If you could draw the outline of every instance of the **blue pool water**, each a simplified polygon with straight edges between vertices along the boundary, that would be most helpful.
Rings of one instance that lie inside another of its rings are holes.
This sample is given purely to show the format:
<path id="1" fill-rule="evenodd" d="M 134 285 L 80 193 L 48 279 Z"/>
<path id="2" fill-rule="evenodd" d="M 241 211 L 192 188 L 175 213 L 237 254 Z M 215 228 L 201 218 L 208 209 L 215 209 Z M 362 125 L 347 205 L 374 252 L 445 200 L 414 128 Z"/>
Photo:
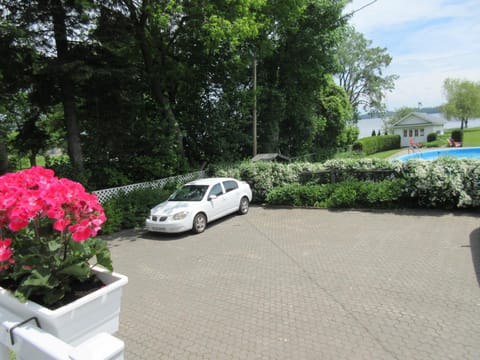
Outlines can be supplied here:
<path id="1" fill-rule="evenodd" d="M 480 147 L 468 147 L 464 148 L 451 148 L 430 150 L 428 151 L 416 152 L 394 158 L 394 160 L 399 160 L 404 161 L 412 159 L 434 160 L 440 157 L 452 157 L 461 158 L 480 159 Z"/>

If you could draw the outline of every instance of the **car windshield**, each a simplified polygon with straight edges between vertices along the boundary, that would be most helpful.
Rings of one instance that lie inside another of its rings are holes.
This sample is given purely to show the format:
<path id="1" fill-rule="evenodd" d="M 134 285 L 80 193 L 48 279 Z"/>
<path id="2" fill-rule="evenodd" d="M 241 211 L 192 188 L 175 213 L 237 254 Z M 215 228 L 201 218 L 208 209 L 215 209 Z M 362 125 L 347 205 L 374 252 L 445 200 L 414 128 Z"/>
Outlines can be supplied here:
<path id="1" fill-rule="evenodd" d="M 201 201 L 203 198 L 208 188 L 208 185 L 186 185 L 176 191 L 169 199 L 169 201 Z"/>

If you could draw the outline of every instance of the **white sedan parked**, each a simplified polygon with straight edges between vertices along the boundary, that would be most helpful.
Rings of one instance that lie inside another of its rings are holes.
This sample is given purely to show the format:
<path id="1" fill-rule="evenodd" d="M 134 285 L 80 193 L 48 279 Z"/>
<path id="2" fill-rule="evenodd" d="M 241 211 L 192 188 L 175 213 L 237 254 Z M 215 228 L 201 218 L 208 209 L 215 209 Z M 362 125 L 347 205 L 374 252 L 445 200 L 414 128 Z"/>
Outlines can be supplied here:
<path id="1" fill-rule="evenodd" d="M 248 183 L 230 178 L 207 178 L 190 182 L 186 184 L 169 197 L 168 200 L 156 206 L 150 211 L 150 215 L 146 220 L 146 227 L 148 231 L 156 232 L 175 233 L 191 230 L 195 233 L 200 233 L 204 231 L 208 223 L 227 215 L 238 211 L 241 214 L 246 214 L 249 208 L 249 204 L 252 199 L 252 192 Z"/>

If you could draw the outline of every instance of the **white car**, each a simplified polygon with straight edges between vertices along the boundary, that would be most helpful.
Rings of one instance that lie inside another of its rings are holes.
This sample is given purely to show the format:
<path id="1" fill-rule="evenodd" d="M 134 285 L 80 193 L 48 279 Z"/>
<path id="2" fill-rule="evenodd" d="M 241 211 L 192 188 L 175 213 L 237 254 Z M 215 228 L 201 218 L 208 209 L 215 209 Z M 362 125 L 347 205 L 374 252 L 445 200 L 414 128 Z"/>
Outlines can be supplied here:
<path id="1" fill-rule="evenodd" d="M 208 223 L 227 215 L 236 212 L 243 214 L 247 214 L 252 197 L 252 192 L 248 183 L 230 178 L 206 178 L 193 181 L 184 185 L 168 198 L 168 200 L 156 206 L 150 211 L 150 215 L 146 220 L 146 230 L 153 232 L 176 233 L 191 230 L 195 233 L 200 233 L 204 231 Z"/>

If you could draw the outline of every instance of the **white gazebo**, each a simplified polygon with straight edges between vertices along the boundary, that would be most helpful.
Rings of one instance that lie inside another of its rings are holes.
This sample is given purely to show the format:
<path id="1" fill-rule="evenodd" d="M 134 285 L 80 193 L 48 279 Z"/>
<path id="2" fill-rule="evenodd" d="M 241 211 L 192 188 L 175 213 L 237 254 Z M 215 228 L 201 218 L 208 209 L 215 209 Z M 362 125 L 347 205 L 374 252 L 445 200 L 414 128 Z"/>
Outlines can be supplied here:
<path id="1" fill-rule="evenodd" d="M 391 125 L 391 132 L 395 135 L 400 135 L 401 139 L 401 146 L 404 147 L 409 146 L 409 139 L 412 138 L 415 143 L 423 143 L 427 141 L 427 135 L 431 133 L 436 133 L 440 135 L 444 133 L 444 128 L 445 120 L 436 116 L 418 112 L 412 112 Z"/>

